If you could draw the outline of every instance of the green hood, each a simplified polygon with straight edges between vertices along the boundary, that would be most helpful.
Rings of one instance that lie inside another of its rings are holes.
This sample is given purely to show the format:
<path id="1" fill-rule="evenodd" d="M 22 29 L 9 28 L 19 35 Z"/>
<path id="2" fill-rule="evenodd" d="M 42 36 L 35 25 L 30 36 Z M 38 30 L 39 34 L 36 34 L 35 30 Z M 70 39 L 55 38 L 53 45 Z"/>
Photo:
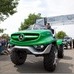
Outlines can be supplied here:
<path id="1" fill-rule="evenodd" d="M 16 45 L 19 46 L 24 46 L 35 45 L 48 44 L 54 41 L 55 39 L 53 37 L 51 32 L 49 31 L 51 30 L 23 30 L 25 31 L 21 31 L 11 34 L 10 44 Z"/>

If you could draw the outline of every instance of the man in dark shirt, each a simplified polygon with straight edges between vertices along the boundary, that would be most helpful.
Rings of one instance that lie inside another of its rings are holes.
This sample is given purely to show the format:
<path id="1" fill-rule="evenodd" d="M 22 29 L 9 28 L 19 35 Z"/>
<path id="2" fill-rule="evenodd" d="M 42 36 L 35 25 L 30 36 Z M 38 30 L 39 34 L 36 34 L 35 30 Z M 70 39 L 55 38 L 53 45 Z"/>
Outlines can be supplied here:
<path id="1" fill-rule="evenodd" d="M 74 47 L 74 38 L 73 40 L 73 49 Z"/>
<path id="2" fill-rule="evenodd" d="M 53 35 L 54 33 L 54 29 L 52 29 L 50 23 L 47 23 L 46 26 L 47 30 L 48 28 L 52 33 Z"/>

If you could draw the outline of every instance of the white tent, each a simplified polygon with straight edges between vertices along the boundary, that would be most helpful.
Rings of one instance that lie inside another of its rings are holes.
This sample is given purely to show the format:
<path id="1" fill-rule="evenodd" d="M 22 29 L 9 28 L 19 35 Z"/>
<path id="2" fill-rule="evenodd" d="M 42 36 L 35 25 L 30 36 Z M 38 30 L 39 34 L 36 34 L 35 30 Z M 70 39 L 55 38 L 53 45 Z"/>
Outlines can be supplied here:
<path id="1" fill-rule="evenodd" d="M 67 33 L 66 34 L 74 39 L 74 24 L 61 25 L 57 24 L 58 25 L 52 25 L 52 28 L 55 29 L 56 33 L 59 31 L 63 31 Z"/>

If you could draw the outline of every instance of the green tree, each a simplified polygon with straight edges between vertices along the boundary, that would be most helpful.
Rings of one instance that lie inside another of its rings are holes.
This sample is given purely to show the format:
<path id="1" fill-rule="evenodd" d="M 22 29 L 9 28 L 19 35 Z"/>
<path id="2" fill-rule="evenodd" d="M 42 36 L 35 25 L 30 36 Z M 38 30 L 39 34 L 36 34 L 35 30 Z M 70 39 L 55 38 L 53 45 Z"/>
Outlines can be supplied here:
<path id="1" fill-rule="evenodd" d="M 10 38 L 8 34 L 2 34 L 2 36 L 1 37 L 7 40 L 9 40 L 9 38 Z"/>
<path id="2" fill-rule="evenodd" d="M 56 35 L 56 36 L 58 39 L 62 39 L 66 36 L 68 35 L 64 32 L 63 31 L 59 31 Z"/>
<path id="3" fill-rule="evenodd" d="M 29 26 L 34 24 L 36 21 L 36 19 L 41 18 L 41 16 L 42 15 L 38 14 L 37 15 L 33 13 L 34 14 L 29 14 L 28 18 L 24 20 L 23 24 L 22 22 L 20 27 L 19 30 L 23 30 L 28 28 Z"/>
<path id="4" fill-rule="evenodd" d="M 5 19 L 11 15 L 12 15 L 16 12 L 16 8 L 18 4 L 18 0 L 0 0 L 0 21 L 4 21 Z"/>
<path id="5" fill-rule="evenodd" d="M 0 33 L 3 33 L 4 31 L 4 29 L 0 29 Z"/>

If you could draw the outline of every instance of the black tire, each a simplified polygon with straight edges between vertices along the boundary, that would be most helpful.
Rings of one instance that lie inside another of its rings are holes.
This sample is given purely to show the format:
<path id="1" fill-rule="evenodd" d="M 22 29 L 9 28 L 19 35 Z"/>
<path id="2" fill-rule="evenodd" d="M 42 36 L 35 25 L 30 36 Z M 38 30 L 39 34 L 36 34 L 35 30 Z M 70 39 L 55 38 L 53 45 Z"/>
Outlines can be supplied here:
<path id="1" fill-rule="evenodd" d="M 58 58 L 63 58 L 64 56 L 64 50 L 63 45 L 60 45 L 58 49 Z"/>
<path id="2" fill-rule="evenodd" d="M 68 49 L 68 44 L 65 45 L 66 49 Z"/>
<path id="3" fill-rule="evenodd" d="M 25 60 L 26 60 L 27 54 L 25 51 L 16 49 L 13 49 L 10 56 L 12 62 L 17 65 L 21 65 L 24 64 Z"/>
<path id="4" fill-rule="evenodd" d="M 48 72 L 53 72 L 54 71 L 56 67 L 57 61 L 55 58 L 56 47 L 54 46 L 52 46 L 51 49 L 50 53 L 45 55 L 44 57 L 44 61 L 42 62 L 44 62 L 44 66 L 45 70 L 50 71 Z M 53 62 L 56 61 L 55 63 Z"/>

